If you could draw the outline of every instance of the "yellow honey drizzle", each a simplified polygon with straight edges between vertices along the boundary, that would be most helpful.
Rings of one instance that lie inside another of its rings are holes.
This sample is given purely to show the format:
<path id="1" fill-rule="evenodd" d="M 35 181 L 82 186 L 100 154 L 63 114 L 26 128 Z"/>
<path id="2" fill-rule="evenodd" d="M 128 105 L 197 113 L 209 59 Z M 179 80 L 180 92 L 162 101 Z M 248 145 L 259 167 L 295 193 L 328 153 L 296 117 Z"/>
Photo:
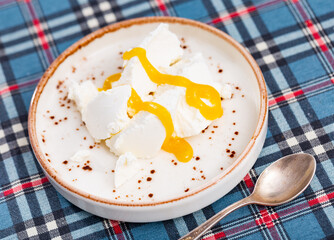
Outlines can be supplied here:
<path id="1" fill-rule="evenodd" d="M 214 120 L 221 117 L 223 114 L 223 110 L 221 106 L 221 101 L 220 96 L 217 90 L 211 86 L 192 82 L 188 79 L 184 77 L 160 73 L 148 60 L 146 56 L 146 50 L 138 47 L 124 53 L 122 58 L 125 60 L 129 60 L 133 57 L 137 56 L 150 79 L 157 84 L 167 84 L 186 88 L 186 102 L 191 106 L 197 108 L 204 117 L 208 120 Z M 212 104 L 210 106 L 204 103 L 202 99 L 207 99 Z"/>
<path id="2" fill-rule="evenodd" d="M 167 84 L 186 88 L 186 101 L 189 105 L 199 109 L 200 112 L 206 119 L 211 120 L 217 119 L 223 115 L 223 110 L 221 106 L 221 101 L 219 93 L 212 87 L 208 85 L 199 84 L 191 82 L 190 80 L 184 77 L 160 73 L 148 60 L 146 56 L 146 50 L 142 48 L 135 48 L 123 54 L 123 60 L 129 60 L 133 57 L 137 56 L 150 79 L 157 84 Z M 190 144 L 185 140 L 181 138 L 172 136 L 174 128 L 171 116 L 167 109 L 158 103 L 152 102 L 143 102 L 134 89 L 132 89 L 131 95 L 128 101 L 128 113 L 132 116 L 141 111 L 147 111 L 157 116 L 164 126 L 166 131 L 166 137 L 162 146 L 162 149 L 175 155 L 178 160 L 182 162 L 189 162 L 193 156 L 193 150 Z M 116 81 L 121 77 L 121 72 L 108 77 L 105 81 L 103 87 L 98 90 L 103 91 L 110 89 L 112 87 L 112 83 Z M 202 99 L 206 99 L 212 104 L 210 106 L 204 103 Z"/>
<path id="3" fill-rule="evenodd" d="M 171 116 L 167 109 L 161 105 L 157 103 L 153 102 L 143 102 L 139 96 L 133 88 L 131 95 L 128 101 L 128 106 L 130 113 L 134 115 L 140 111 L 146 111 L 157 116 L 165 128 L 166 132 L 166 137 L 162 146 L 162 149 L 166 151 L 174 154 L 178 160 L 182 162 L 186 162 L 190 161 L 193 155 L 193 150 L 189 143 L 183 139 L 178 137 L 173 137 L 172 135 L 174 131 L 174 127 Z"/>
<path id="4" fill-rule="evenodd" d="M 106 80 L 105 80 L 102 88 L 98 88 L 99 91 L 105 91 L 112 88 L 112 83 L 118 81 L 120 79 L 121 75 L 121 73 L 117 73 L 115 74 L 114 74 L 106 78 Z"/>

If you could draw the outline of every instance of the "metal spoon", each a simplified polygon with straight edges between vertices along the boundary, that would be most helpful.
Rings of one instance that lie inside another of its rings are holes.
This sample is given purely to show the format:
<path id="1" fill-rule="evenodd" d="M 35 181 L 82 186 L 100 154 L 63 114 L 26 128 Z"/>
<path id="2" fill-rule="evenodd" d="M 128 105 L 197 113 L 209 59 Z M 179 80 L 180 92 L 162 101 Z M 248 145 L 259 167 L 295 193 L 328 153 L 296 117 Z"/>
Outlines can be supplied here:
<path id="1" fill-rule="evenodd" d="M 198 239 L 208 230 L 228 214 L 241 207 L 251 204 L 256 204 L 268 206 L 277 206 L 288 202 L 294 199 L 306 189 L 310 183 L 315 173 L 316 166 L 316 162 L 312 155 L 302 153 L 285 156 L 273 163 L 262 172 L 258 179 L 253 192 L 251 195 L 227 207 L 190 232 L 178 240 L 193 240 Z"/>

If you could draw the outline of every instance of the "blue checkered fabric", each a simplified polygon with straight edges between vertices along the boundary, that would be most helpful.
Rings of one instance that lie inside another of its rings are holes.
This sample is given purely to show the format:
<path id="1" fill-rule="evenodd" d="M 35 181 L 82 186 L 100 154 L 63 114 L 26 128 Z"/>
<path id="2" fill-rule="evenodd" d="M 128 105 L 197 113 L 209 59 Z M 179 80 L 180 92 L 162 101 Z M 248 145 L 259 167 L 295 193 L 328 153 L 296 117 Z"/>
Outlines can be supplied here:
<path id="1" fill-rule="evenodd" d="M 0 239 L 176 239 L 185 234 L 228 205 L 250 194 L 258 175 L 272 162 L 282 156 L 302 151 L 313 155 L 317 162 L 316 174 L 309 188 L 292 202 L 276 207 L 264 207 L 253 205 L 241 209 L 229 215 L 204 235 L 204 239 L 334 239 L 334 32 L 334 0 L 328 0 L 151 0 L 108 0 L 0 0 Z M 119 222 L 96 217 L 74 206 L 57 193 L 45 177 L 33 154 L 28 141 L 27 120 L 29 105 L 35 86 L 51 62 L 68 47 L 82 37 L 101 27 L 126 19 L 154 15 L 179 16 L 205 22 L 229 34 L 249 50 L 263 71 L 269 94 L 269 128 L 264 147 L 256 164 L 243 181 L 228 194 L 213 204 L 192 214 L 167 221 L 143 224 Z"/>

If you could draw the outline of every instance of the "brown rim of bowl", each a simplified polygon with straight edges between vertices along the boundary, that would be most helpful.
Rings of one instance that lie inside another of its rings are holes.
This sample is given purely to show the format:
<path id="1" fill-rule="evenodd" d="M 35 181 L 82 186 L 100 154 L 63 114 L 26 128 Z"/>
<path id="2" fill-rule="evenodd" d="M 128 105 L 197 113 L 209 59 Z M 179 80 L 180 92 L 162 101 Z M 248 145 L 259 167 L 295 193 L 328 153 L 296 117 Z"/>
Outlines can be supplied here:
<path id="1" fill-rule="evenodd" d="M 86 36 L 75 43 L 63 52 L 48 68 L 40 80 L 33 95 L 29 111 L 28 122 L 28 126 L 29 138 L 36 157 L 42 167 L 55 182 L 67 190 L 80 196 L 97 202 L 117 206 L 139 207 L 159 205 L 174 202 L 194 195 L 207 189 L 216 184 L 235 169 L 246 157 L 254 146 L 255 142 L 264 126 L 267 114 L 267 94 L 266 85 L 261 70 L 251 55 L 234 39 L 225 33 L 209 25 L 192 20 L 175 17 L 144 17 L 124 21 L 113 24 L 100 29 Z M 134 204 L 128 203 L 122 203 L 94 196 L 71 186 L 56 176 L 55 170 L 48 165 L 46 159 L 39 146 L 36 131 L 36 111 L 39 99 L 43 90 L 49 79 L 53 74 L 61 63 L 68 57 L 90 43 L 94 40 L 103 36 L 104 34 L 116 31 L 122 28 L 127 28 L 136 25 L 151 23 L 160 23 L 158 22 L 174 23 L 198 27 L 219 37 L 231 44 L 240 52 L 250 65 L 258 81 L 260 93 L 260 110 L 258 123 L 250 141 L 243 152 L 229 168 L 219 176 L 210 181 L 200 188 L 195 191 L 183 196 L 169 200 L 151 203 Z"/>

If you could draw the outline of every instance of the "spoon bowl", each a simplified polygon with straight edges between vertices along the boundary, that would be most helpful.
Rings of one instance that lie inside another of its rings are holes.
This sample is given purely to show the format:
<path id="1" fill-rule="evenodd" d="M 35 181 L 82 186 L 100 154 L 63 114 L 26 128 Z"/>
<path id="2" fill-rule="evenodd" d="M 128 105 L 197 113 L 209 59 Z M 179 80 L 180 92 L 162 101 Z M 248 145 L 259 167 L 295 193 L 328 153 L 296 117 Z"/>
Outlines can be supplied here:
<path id="1" fill-rule="evenodd" d="M 286 156 L 277 161 L 272 164 L 262 172 L 258 179 L 251 198 L 257 204 L 271 206 L 275 206 L 283 204 L 292 200 L 302 193 L 307 187 L 311 181 L 315 172 L 316 166 L 316 162 L 313 156 L 303 153 L 299 153 Z"/>

